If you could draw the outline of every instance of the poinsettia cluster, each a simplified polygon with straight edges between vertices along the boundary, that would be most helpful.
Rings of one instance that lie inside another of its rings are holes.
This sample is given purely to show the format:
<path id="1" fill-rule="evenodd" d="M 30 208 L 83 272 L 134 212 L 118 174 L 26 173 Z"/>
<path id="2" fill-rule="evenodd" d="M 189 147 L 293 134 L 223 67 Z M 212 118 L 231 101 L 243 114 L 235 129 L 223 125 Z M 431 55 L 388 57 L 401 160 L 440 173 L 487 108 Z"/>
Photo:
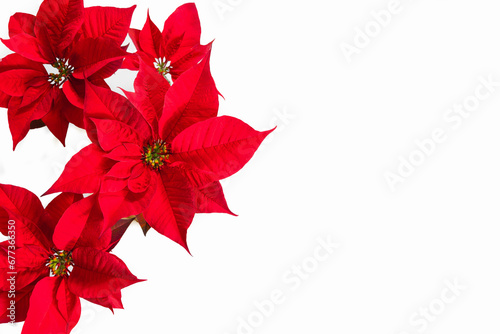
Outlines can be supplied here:
<path id="1" fill-rule="evenodd" d="M 9 310 L 12 299 L 16 305 L 15 321 L 25 321 L 23 333 L 69 333 L 79 320 L 80 314 L 80 297 L 108 308 L 122 308 L 121 299 L 121 289 L 139 281 L 119 258 L 108 252 L 113 248 L 112 233 L 110 229 L 101 234 L 97 227 L 102 225 L 103 220 L 94 196 L 84 198 L 80 195 L 65 193 L 58 196 L 44 209 L 37 196 L 25 189 L 8 185 L 0 185 L 0 232 L 7 236 L 10 230 L 15 232 L 15 242 L 7 241 L 0 243 L 0 306 L 0 322 L 12 322 Z"/>
<path id="2" fill-rule="evenodd" d="M 218 116 L 220 95 L 210 72 L 211 43 L 204 45 L 200 43 L 201 28 L 196 7 L 191 3 L 182 5 L 166 20 L 162 32 L 152 21 L 148 13 L 143 29 L 129 29 L 134 8 L 94 7 L 85 8 L 82 0 L 44 0 L 36 16 L 17 12 L 9 21 L 9 39 L 1 41 L 14 52 L 0 61 L 0 106 L 7 108 L 8 120 L 15 148 L 31 129 L 45 126 L 64 144 L 69 122 L 85 130 L 91 143 L 70 159 L 62 174 L 45 194 L 60 193 L 45 209 L 34 194 L 22 188 L 0 184 L 0 232 L 11 239 L 0 244 L 0 322 L 25 321 L 22 333 L 69 333 L 79 320 L 81 298 L 111 309 L 121 307 L 121 289 L 139 281 L 119 258 L 110 253 L 133 221 L 139 222 L 145 233 L 151 228 L 188 250 L 187 232 L 196 214 L 215 212 L 233 214 L 228 207 L 220 181 L 239 171 L 250 159 L 271 130 L 259 132 L 235 117 Z M 110 89 L 105 80 L 120 69 L 137 71 L 133 92 L 125 91 L 118 93 Z M 131 54 L 123 43 L 128 34 L 137 50 Z M 8 307 L 12 303 L 17 305 L 16 318 L 9 317 Z M 10 253 L 17 255 L 15 271 L 10 264 Z"/>

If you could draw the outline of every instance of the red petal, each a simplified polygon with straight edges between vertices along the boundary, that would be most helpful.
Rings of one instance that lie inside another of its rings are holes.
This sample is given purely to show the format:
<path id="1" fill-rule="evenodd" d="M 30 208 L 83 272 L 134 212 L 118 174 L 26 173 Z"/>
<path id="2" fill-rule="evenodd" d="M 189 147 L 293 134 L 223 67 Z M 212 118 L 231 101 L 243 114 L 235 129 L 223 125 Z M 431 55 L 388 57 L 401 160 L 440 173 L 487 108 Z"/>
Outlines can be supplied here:
<path id="1" fill-rule="evenodd" d="M 74 294 L 111 309 L 116 308 L 122 308 L 120 300 L 120 290 L 133 284 L 141 281 L 131 273 L 123 261 L 114 255 L 91 248 L 78 248 L 73 251 L 74 268 L 68 280 L 68 287 Z"/>
<path id="2" fill-rule="evenodd" d="M 102 80 L 108 78 L 114 74 L 122 67 L 124 60 L 125 59 L 118 59 L 107 64 L 89 77 L 88 80 L 91 82 L 95 83 L 96 79 L 100 79 Z M 129 46 L 126 46 L 121 48 L 125 51 L 126 51 L 128 47 Z"/>
<path id="3" fill-rule="evenodd" d="M 170 85 L 166 79 L 159 73 L 153 67 L 149 66 L 144 62 L 140 60 L 140 69 L 136 78 L 134 82 L 134 88 L 136 93 L 144 93 L 149 100 L 155 111 L 160 114 L 163 107 L 164 100 L 165 94 L 169 89 Z"/>
<path id="4" fill-rule="evenodd" d="M 56 197 L 49 203 L 45 209 L 44 215 L 42 218 L 44 222 L 48 229 L 43 229 L 48 240 L 52 240 L 54 230 L 57 223 L 60 219 L 63 214 L 69 206 L 83 198 L 83 196 L 79 194 L 67 193 L 62 193 Z"/>
<path id="5" fill-rule="evenodd" d="M 37 222 L 44 210 L 42 204 L 36 195 L 29 191 L 23 188 L 4 184 L 0 184 L 0 206 L 21 219 L 23 217 L 33 222 Z"/>
<path id="6" fill-rule="evenodd" d="M 86 84 L 84 109 L 86 118 L 92 117 L 92 118 L 116 120 L 126 124 L 132 128 L 144 138 L 148 138 L 151 137 L 151 133 L 150 126 L 139 112 L 126 98 L 121 95 L 111 91 L 111 90 L 99 87 L 87 82 Z M 97 133 L 94 125 L 88 122 L 86 125 L 89 137 L 97 139 Z"/>
<path id="7" fill-rule="evenodd" d="M 61 107 L 64 118 L 70 123 L 80 128 L 84 128 L 83 112 L 82 108 L 77 107 L 70 103 L 65 94 L 61 94 L 61 102 L 62 106 Z"/>
<path id="8" fill-rule="evenodd" d="M 195 193 L 196 197 L 196 205 L 198 213 L 225 213 L 229 214 L 234 215 L 228 207 L 220 182 L 216 181 L 199 188 L 194 188 Z"/>
<path id="9" fill-rule="evenodd" d="M 170 143 L 181 131 L 196 123 L 217 116 L 219 104 L 218 99 L 218 92 L 210 72 L 209 61 L 211 56 L 209 52 L 202 62 L 183 74 L 179 78 L 167 92 L 165 98 L 162 116 L 159 123 L 160 127 L 160 137 Z"/>
<path id="10" fill-rule="evenodd" d="M 75 46 L 70 57 L 69 63 L 76 68 L 73 73 L 73 76 L 78 79 L 84 79 L 89 77 L 108 64 L 114 61 L 123 59 L 128 54 L 120 46 L 111 39 L 100 37 L 98 38 L 87 38 L 79 41 Z"/>
<path id="11" fill-rule="evenodd" d="M 130 28 L 128 32 L 131 39 L 137 51 L 141 51 L 142 50 L 139 43 L 140 30 L 132 28 Z"/>
<path id="12" fill-rule="evenodd" d="M 69 102 L 79 109 L 84 109 L 84 100 L 86 88 L 86 80 L 77 79 L 72 76 L 69 80 L 64 83 L 63 87 L 63 91 L 65 95 Z M 93 77 L 100 73 L 100 70 L 89 79 L 92 84 L 110 90 L 109 86 L 106 83 L 102 78 Z M 106 67 L 111 65 L 113 63 L 109 63 Z"/>
<path id="13" fill-rule="evenodd" d="M 42 58 L 46 60 L 45 63 L 50 64 L 54 63 L 58 58 L 62 59 L 66 59 L 67 57 L 68 50 L 54 50 L 50 38 L 48 30 L 42 26 L 37 32 L 35 27 L 35 32 L 37 39 L 38 47 L 38 51 L 42 57 Z M 68 47 L 69 50 L 72 47 Z M 35 26 L 36 28 L 36 21 Z"/>
<path id="14" fill-rule="evenodd" d="M 83 80 L 75 79 L 76 78 L 71 78 L 63 84 L 63 91 L 67 99 L 75 106 L 81 109 L 85 108 L 84 107 L 84 101 L 83 97 L 85 93 L 85 85 Z"/>
<path id="15" fill-rule="evenodd" d="M 44 123 L 50 131 L 64 146 L 69 123 L 64 114 L 67 111 L 63 108 L 65 105 L 65 98 L 61 91 L 57 88 L 54 88 L 58 90 L 58 96 L 51 109 L 46 115 L 41 118 Z"/>
<path id="16" fill-rule="evenodd" d="M 85 8 L 85 20 L 82 26 L 83 38 L 89 38 L 106 37 L 114 40 L 117 44 L 121 44 L 127 35 L 134 10 L 136 7 L 135 5 L 129 8 L 101 7 L 93 7 Z"/>
<path id="17" fill-rule="evenodd" d="M 139 40 L 140 46 L 142 51 L 154 57 L 154 58 L 163 57 L 163 40 L 162 35 L 160 31 L 156 25 L 151 21 L 148 10 L 147 18 L 146 22 L 142 30 L 139 35 Z"/>
<path id="18" fill-rule="evenodd" d="M 169 40 L 181 39 L 182 43 L 178 46 L 177 54 L 181 56 L 187 53 L 194 46 L 199 45 L 200 41 L 201 29 L 198 13 L 194 3 L 187 3 L 177 8 L 165 22 L 162 34 L 166 45 Z M 171 60 L 174 62 L 175 58 Z"/>
<path id="19" fill-rule="evenodd" d="M 75 246 L 82 233 L 85 226 L 90 216 L 93 207 L 95 203 L 96 196 L 95 195 L 83 199 L 75 203 L 64 212 L 55 229 L 53 239 L 54 239 L 54 243 L 58 249 L 71 251 Z"/>
<path id="20" fill-rule="evenodd" d="M 28 69 L 40 72 L 40 76 L 47 75 L 47 74 L 42 64 L 33 61 L 21 56 L 17 54 L 12 54 L 7 56 L 0 60 L 0 73 L 17 69 L 21 69 L 26 70 Z M 11 96 L 0 91 L 0 107 L 8 108 Z"/>
<path id="21" fill-rule="evenodd" d="M 56 223 L 60 219 L 66 210 L 73 204 L 82 199 L 83 199 L 82 195 L 78 194 L 70 193 L 62 193 L 56 197 L 49 203 L 45 209 L 45 212 L 49 214 Z"/>
<path id="22" fill-rule="evenodd" d="M 128 180 L 128 187 L 132 192 L 137 193 L 141 193 L 147 190 L 150 185 L 151 179 L 151 175 L 152 171 L 148 168 L 142 164 L 137 164 L 132 171 L 130 178 Z"/>
<path id="23" fill-rule="evenodd" d="M 9 37 L 12 37 L 18 34 L 25 33 L 34 37 L 36 37 L 34 31 L 35 19 L 36 19 L 34 15 L 23 13 L 16 13 L 12 15 L 9 21 Z"/>
<path id="24" fill-rule="evenodd" d="M 22 99 L 20 98 L 14 97 L 9 100 L 8 117 L 9 128 L 12 136 L 13 146 L 14 151 L 20 141 L 25 138 L 30 129 L 30 124 L 33 119 L 34 106 L 30 106 L 30 108 L 19 108 L 20 103 L 21 105 Z"/>
<path id="25" fill-rule="evenodd" d="M 45 194 L 49 194 L 57 192 L 72 192 L 81 194 L 88 193 L 96 193 L 99 189 L 100 181 L 102 177 L 112 166 L 114 162 L 104 157 L 104 153 L 96 144 L 91 144 L 74 155 L 66 165 L 62 174 L 54 184 Z"/>
<path id="26" fill-rule="evenodd" d="M 135 219 L 135 215 L 131 217 L 121 219 L 111 228 L 112 232 L 111 240 L 110 245 L 105 251 L 110 253 L 119 242 L 128 228 Z"/>
<path id="27" fill-rule="evenodd" d="M 30 59 L 30 60 L 42 63 L 49 63 L 52 61 L 40 52 L 38 40 L 34 37 L 25 33 L 21 33 L 14 36 L 8 40 L 1 39 L 4 44 L 11 50 L 26 58 Z"/>
<path id="28" fill-rule="evenodd" d="M 36 195 L 23 188 L 7 185 L 0 184 L 0 207 L 8 213 L 8 215 L 1 215 L 0 226 L 0 232 L 7 237 L 9 229 L 9 224 L 7 218 L 14 221 L 16 246 L 21 247 L 26 244 L 38 245 L 49 248 L 51 244 L 46 238 L 42 230 L 39 225 L 39 220 L 42 215 L 44 210 L 40 201 Z"/>
<path id="29" fill-rule="evenodd" d="M 121 299 L 122 298 L 121 291 L 117 291 L 117 292 L 98 298 L 84 298 L 87 300 L 92 303 L 108 308 L 112 311 L 114 310 L 112 309 L 123 309 L 123 305 Z"/>
<path id="30" fill-rule="evenodd" d="M 139 163 L 141 159 L 142 155 L 142 149 L 139 145 L 131 143 L 123 143 L 114 149 L 109 153 L 105 155 L 107 158 L 117 161 L 122 162 L 126 161 L 129 162 Z"/>
<path id="31" fill-rule="evenodd" d="M 103 228 L 103 218 L 97 200 L 97 195 L 92 195 L 73 204 L 65 211 L 56 227 L 54 234 L 54 243 L 58 249 L 71 251 L 76 247 L 92 247 L 98 249 L 104 249 L 109 246 L 111 234 L 109 233 L 101 235 Z"/>
<path id="32" fill-rule="evenodd" d="M 0 91 L 0 107 L 3 108 L 8 108 L 8 106 L 10 102 L 11 96 L 8 95 Z"/>
<path id="33" fill-rule="evenodd" d="M 40 281 L 35 287 L 30 300 L 30 305 L 25 324 L 24 323 L 22 334 L 35 334 L 46 333 L 69 334 L 76 325 L 80 317 L 81 309 L 79 298 L 67 290 L 65 279 L 51 277 L 47 277 Z"/>
<path id="34" fill-rule="evenodd" d="M 175 170 L 167 171 L 161 171 L 161 176 L 158 180 L 158 184 L 156 192 L 149 206 L 143 213 L 146 220 L 155 230 L 181 245 L 189 252 L 186 239 L 187 231 L 193 219 L 195 212 L 193 191 L 186 178 Z"/>
<path id="35" fill-rule="evenodd" d="M 112 177 L 105 176 L 101 182 L 100 193 L 111 193 L 118 192 L 123 190 L 127 187 L 128 183 L 129 182 L 125 179 L 121 179 Z"/>
<path id="36" fill-rule="evenodd" d="M 172 68 L 170 72 L 174 81 L 175 82 L 182 74 L 196 65 L 204 58 L 211 49 L 211 43 L 207 45 L 199 45 L 195 46 L 187 53 L 180 57 L 176 57 L 175 61 L 171 63 Z"/>
<path id="37" fill-rule="evenodd" d="M 125 179 L 130 177 L 133 168 L 140 162 L 136 161 L 127 161 L 125 162 L 117 162 L 110 170 L 106 175 L 107 176 L 117 178 Z"/>
<path id="38" fill-rule="evenodd" d="M 139 58 L 137 54 L 130 54 L 126 56 L 122 64 L 121 68 L 130 70 L 135 71 L 139 70 Z"/>
<path id="39" fill-rule="evenodd" d="M 126 124 L 118 121 L 105 119 L 96 119 L 92 118 L 92 121 L 95 123 L 97 130 L 99 144 L 104 151 L 108 152 L 119 146 L 120 146 L 124 143 L 131 143 L 136 144 L 140 146 L 143 144 L 144 140 L 135 130 Z"/>
<path id="40" fill-rule="evenodd" d="M 0 73 L 0 90 L 11 96 L 23 96 L 28 88 L 33 86 L 34 82 L 47 82 L 46 73 L 41 72 L 30 69 L 15 69 L 7 71 Z"/>
<path id="41" fill-rule="evenodd" d="M 70 292 L 68 285 L 68 280 L 62 280 L 56 294 L 57 308 L 65 320 L 66 322 L 66 329 L 69 334 L 74 327 L 75 327 L 79 320 L 81 312 L 81 307 L 79 298 Z"/>
<path id="42" fill-rule="evenodd" d="M 105 193 L 99 193 L 99 202 L 105 218 L 105 228 L 113 226 L 118 221 L 122 218 L 140 214 L 149 205 L 154 192 L 155 183 L 153 179 L 149 190 L 138 194 L 131 192 L 127 189 L 119 192 Z"/>
<path id="43" fill-rule="evenodd" d="M 176 137 L 172 143 L 172 154 L 170 159 L 172 162 L 179 161 L 183 161 L 191 165 L 195 168 L 208 171 L 214 173 L 220 179 L 226 178 L 240 170 L 251 158 L 264 139 L 272 130 L 262 132 L 256 131 L 241 120 L 227 116 L 214 118 L 195 124 L 184 131 Z"/>
<path id="44" fill-rule="evenodd" d="M 64 51 L 73 41 L 77 33 L 80 29 L 84 20 L 84 13 L 83 0 L 44 0 L 42 3 L 36 16 L 36 21 L 34 30 L 37 37 L 45 33 L 48 38 L 51 48 L 58 57 L 64 57 Z"/>
<path id="45" fill-rule="evenodd" d="M 140 61 L 140 70 L 134 82 L 135 94 L 125 92 L 127 96 L 149 123 L 154 130 L 154 132 L 158 132 L 158 120 L 162 112 L 166 93 L 169 89 L 170 85 L 167 80 L 153 68 L 141 60 Z"/>
<path id="46" fill-rule="evenodd" d="M 29 87 L 22 99 L 18 98 L 12 98 L 9 102 L 8 116 L 9 126 L 13 139 L 14 149 L 21 140 L 25 137 L 29 130 L 30 124 L 33 120 L 40 119 L 50 111 L 52 107 L 54 99 L 56 99 L 59 92 L 58 88 L 52 88 L 48 85 L 41 88 L 35 87 Z"/>
<path id="47" fill-rule="evenodd" d="M 33 61 L 18 54 L 14 53 L 6 56 L 0 62 L 0 72 L 2 72 L 14 69 L 29 69 L 33 70 L 38 71 L 47 75 L 47 73 L 43 65 L 39 62 Z"/>
<path id="48" fill-rule="evenodd" d="M 170 166 L 176 168 L 186 176 L 191 184 L 192 184 L 194 188 L 200 188 L 213 182 L 218 181 L 218 175 L 206 170 L 201 170 L 187 163 L 183 162 L 175 162 L 170 164 Z"/>

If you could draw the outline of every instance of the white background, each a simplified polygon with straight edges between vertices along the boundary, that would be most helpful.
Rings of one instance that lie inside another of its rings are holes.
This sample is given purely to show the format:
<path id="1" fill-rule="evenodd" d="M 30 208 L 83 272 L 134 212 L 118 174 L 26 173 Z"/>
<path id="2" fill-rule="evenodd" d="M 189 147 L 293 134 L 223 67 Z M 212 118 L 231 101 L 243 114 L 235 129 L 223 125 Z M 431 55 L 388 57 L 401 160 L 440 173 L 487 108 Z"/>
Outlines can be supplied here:
<path id="1" fill-rule="evenodd" d="M 134 225 L 114 251 L 138 277 L 149 280 L 123 290 L 124 310 L 117 310 L 114 316 L 107 310 L 85 303 L 82 318 L 74 333 L 169 333 L 182 334 L 369 333 L 373 334 L 430 333 L 498 333 L 500 329 L 499 211 L 500 187 L 500 89 L 498 85 L 463 121 L 444 119 L 454 105 L 473 101 L 481 77 L 500 81 L 500 6 L 492 0 L 403 0 L 387 25 L 378 31 L 371 12 L 389 8 L 390 0 L 287 1 L 283 0 L 197 0 L 205 43 L 215 39 L 212 61 L 213 76 L 225 100 L 221 102 L 221 113 L 238 117 L 261 131 L 277 125 L 279 129 L 267 140 L 249 164 L 224 184 L 228 204 L 238 217 L 219 214 L 197 215 L 187 237 L 193 257 L 175 244 L 153 231 L 145 239 Z M 65 162 L 88 142 L 83 131 L 70 127 L 67 148 L 63 148 L 45 129 L 30 132 L 14 153 L 4 110 L 0 115 L 0 182 L 23 186 L 40 195 L 57 179 Z M 182 1 L 88 0 L 85 5 L 109 5 L 125 7 L 138 3 L 131 27 L 142 28 L 148 7 L 158 27 Z M 40 2 L 29 0 L 4 1 L 0 6 L 0 35 L 6 39 L 8 18 L 16 11 L 35 13 Z M 386 179 L 387 172 L 397 173 L 401 159 L 420 159 L 421 164 L 392 190 Z M 341 50 L 342 43 L 354 44 L 358 30 L 372 28 L 368 46 L 359 47 L 350 63 Z M 415 141 L 427 140 L 437 128 L 447 137 L 422 159 Z M 121 71 L 108 80 L 112 87 L 132 88 L 133 72 Z M 283 293 L 283 298 L 263 315 L 254 304 L 269 298 L 275 289 Z M 332 254 L 321 252 L 322 262 L 311 257 L 319 247 L 318 239 L 335 241 L 340 245 Z M 288 270 L 303 263 L 310 274 L 299 279 Z M 464 289 L 453 295 L 445 283 L 457 281 Z M 2 325 L 1 333 L 20 333 L 21 328 Z M 217 12 L 215 4 L 229 5 L 232 11 Z M 9 51 L 1 47 L 2 57 Z"/>

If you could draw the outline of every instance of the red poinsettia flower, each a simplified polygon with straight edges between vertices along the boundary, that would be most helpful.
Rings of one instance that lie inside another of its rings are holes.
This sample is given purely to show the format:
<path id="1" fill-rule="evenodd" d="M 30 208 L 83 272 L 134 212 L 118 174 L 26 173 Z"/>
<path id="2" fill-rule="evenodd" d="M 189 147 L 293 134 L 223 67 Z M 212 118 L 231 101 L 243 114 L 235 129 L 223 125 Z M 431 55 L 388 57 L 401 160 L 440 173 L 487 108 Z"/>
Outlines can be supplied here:
<path id="1" fill-rule="evenodd" d="M 219 181 L 237 172 L 248 162 L 267 135 L 272 131 L 258 132 L 240 120 L 229 116 L 216 117 L 218 109 L 218 94 L 209 71 L 209 53 L 200 63 L 180 76 L 162 98 L 162 77 L 148 66 L 142 67 L 137 79 L 144 84 L 135 97 L 136 106 L 142 108 L 142 113 L 127 100 L 119 94 L 88 84 L 85 102 L 85 114 L 94 123 L 94 127 L 87 126 L 89 136 L 94 142 L 77 153 L 68 163 L 60 177 L 47 193 L 63 191 L 79 193 L 98 193 L 107 226 L 113 225 L 121 218 L 141 214 L 150 226 L 187 249 L 186 234 L 196 212 L 229 212 Z M 159 112 L 156 106 L 161 102 L 163 107 Z"/>
<path id="2" fill-rule="evenodd" d="M 85 87 L 84 78 L 101 87 L 107 87 L 104 79 L 112 75 L 121 67 L 126 51 L 120 46 L 127 34 L 135 6 L 127 9 L 108 7 L 96 7 L 84 8 L 82 0 L 44 0 L 36 16 L 23 13 L 17 13 L 11 17 L 9 24 L 9 33 L 10 39 L 1 41 L 16 54 L 6 56 L 0 63 L 0 106 L 8 109 L 9 124 L 13 139 L 14 148 L 27 134 L 30 128 L 46 125 L 51 132 L 64 144 L 69 123 L 83 128 L 83 102 Z"/>
<path id="3" fill-rule="evenodd" d="M 167 79 L 171 83 L 177 79 L 181 74 L 195 65 L 202 59 L 208 50 L 206 46 L 200 44 L 201 28 L 197 10 L 194 3 L 188 3 L 181 6 L 165 21 L 164 25 L 163 32 L 152 22 L 148 13 L 147 20 L 142 30 L 130 29 L 129 34 L 137 50 L 137 53 L 127 57 L 123 65 L 124 69 L 139 70 L 140 58 L 149 66 L 153 67 Z"/>
<path id="4" fill-rule="evenodd" d="M 102 218 L 95 195 L 85 198 L 80 195 L 64 193 L 55 198 L 45 209 L 35 195 L 25 189 L 9 185 L 0 185 L 0 232 L 11 239 L 0 244 L 0 323 L 25 321 L 22 334 L 54 333 L 69 333 L 78 322 L 80 315 L 80 297 L 108 308 L 122 308 L 121 299 L 121 289 L 139 281 L 119 258 L 107 252 L 111 239 L 111 230 L 101 234 Z M 13 302 L 15 306 L 15 313 L 11 314 L 8 308 Z"/>

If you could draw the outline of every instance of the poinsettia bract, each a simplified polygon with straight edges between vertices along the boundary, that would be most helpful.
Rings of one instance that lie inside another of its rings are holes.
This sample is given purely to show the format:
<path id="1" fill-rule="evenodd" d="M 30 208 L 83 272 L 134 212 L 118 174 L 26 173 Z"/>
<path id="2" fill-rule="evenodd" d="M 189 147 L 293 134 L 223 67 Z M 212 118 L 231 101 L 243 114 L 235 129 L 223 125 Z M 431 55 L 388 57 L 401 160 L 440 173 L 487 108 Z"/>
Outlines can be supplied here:
<path id="1" fill-rule="evenodd" d="M 145 64 L 154 68 L 171 83 L 177 79 L 180 75 L 198 63 L 204 56 L 208 50 L 208 45 L 200 45 L 201 28 L 197 10 L 194 3 L 187 3 L 176 9 L 165 22 L 162 33 L 159 29 L 152 21 L 148 13 L 146 22 L 142 30 L 130 29 L 129 34 L 138 52 L 127 57 L 122 67 L 134 70 L 138 70 L 141 59 Z"/>
<path id="2" fill-rule="evenodd" d="M 140 281 L 133 275 L 119 258 L 107 252 L 111 239 L 111 230 L 101 233 L 103 221 L 94 195 L 83 199 L 82 195 L 64 193 L 57 196 L 45 209 L 35 195 L 23 188 L 0 184 L 0 232 L 5 235 L 10 235 L 11 239 L 0 244 L 0 305 L 9 304 L 14 300 L 16 307 L 15 322 L 25 321 L 22 334 L 58 333 L 69 333 L 77 323 L 80 317 L 80 297 L 108 308 L 123 308 L 121 301 L 121 289 Z M 0 311 L 0 323 L 12 322 L 6 307 Z M 10 292 L 12 276 L 15 283 L 15 293 Z M 15 229 L 15 238 L 8 232 Z M 15 255 L 13 264 L 8 259 Z"/>
<path id="3" fill-rule="evenodd" d="M 123 9 L 111 7 L 96 7 L 84 8 L 83 0 L 44 0 L 36 16 L 24 13 L 16 13 L 9 19 L 9 40 L 2 39 L 3 43 L 15 53 L 7 56 L 0 61 L 0 106 L 8 109 L 8 119 L 14 147 L 27 135 L 29 129 L 46 125 L 51 132 L 64 144 L 69 122 L 83 129 L 83 101 L 85 93 L 84 78 L 98 86 L 109 88 L 104 80 L 121 67 L 126 51 L 121 45 L 127 35 L 134 7 Z"/>
<path id="4" fill-rule="evenodd" d="M 98 193 L 107 226 L 112 226 L 121 218 L 142 213 L 148 225 L 187 249 L 186 234 L 195 214 L 199 212 L 220 212 L 231 213 L 228 208 L 219 181 L 237 172 L 248 162 L 264 139 L 272 130 L 261 132 L 255 130 L 240 120 L 228 116 L 216 117 L 218 109 L 218 93 L 209 72 L 209 53 L 201 62 L 180 76 L 176 82 L 165 92 L 164 96 L 150 95 L 150 103 L 139 103 L 138 107 L 146 106 L 146 110 L 141 111 L 119 94 L 88 84 L 85 105 L 85 114 L 94 125 L 87 128 L 94 143 L 83 149 L 71 159 L 60 177 L 48 192 Z M 157 80 L 158 74 L 144 66 L 138 76 L 150 76 L 146 82 Z M 163 107 L 160 111 L 152 106 L 157 104 L 156 98 L 163 101 Z"/>

